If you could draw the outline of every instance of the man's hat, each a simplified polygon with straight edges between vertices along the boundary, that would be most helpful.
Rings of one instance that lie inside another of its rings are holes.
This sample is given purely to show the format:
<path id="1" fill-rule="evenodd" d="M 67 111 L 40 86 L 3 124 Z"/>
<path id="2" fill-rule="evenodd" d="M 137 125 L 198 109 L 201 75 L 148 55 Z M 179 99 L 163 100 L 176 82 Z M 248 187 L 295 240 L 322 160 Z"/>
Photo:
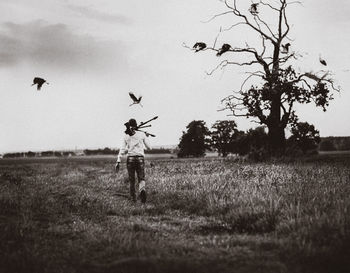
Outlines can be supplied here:
<path id="1" fill-rule="evenodd" d="M 137 128 L 137 123 L 135 119 L 130 119 L 128 122 L 131 127 L 136 128 Z"/>

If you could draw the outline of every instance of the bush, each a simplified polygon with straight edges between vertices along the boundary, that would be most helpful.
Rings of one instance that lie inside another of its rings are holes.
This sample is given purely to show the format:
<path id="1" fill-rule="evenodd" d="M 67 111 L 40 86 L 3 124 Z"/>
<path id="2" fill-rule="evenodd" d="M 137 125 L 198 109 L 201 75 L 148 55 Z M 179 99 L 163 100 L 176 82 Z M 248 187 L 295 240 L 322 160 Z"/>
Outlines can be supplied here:
<path id="1" fill-rule="evenodd" d="M 312 125 L 306 122 L 300 122 L 293 124 L 291 131 L 292 135 L 289 139 L 290 142 L 294 142 L 301 150 L 304 154 L 311 153 L 309 152 L 314 152 L 317 148 L 320 141 L 319 131 L 315 129 L 316 128 Z"/>

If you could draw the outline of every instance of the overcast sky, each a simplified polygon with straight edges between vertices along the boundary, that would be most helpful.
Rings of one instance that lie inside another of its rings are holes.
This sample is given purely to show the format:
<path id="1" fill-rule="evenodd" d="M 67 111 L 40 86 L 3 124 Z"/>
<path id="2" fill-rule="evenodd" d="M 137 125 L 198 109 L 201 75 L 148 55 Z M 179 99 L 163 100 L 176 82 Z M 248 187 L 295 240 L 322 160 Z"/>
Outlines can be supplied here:
<path id="1" fill-rule="evenodd" d="M 224 5 L 218 0 L 150 0 L 144 1 L 98 0 L 0 0 L 0 152 L 57 149 L 118 147 L 124 131 L 123 123 L 133 116 L 140 122 L 158 115 L 159 119 L 153 122 L 149 131 L 158 136 L 150 140 L 153 145 L 177 144 L 186 125 L 194 119 L 204 120 L 209 128 L 218 119 L 232 119 L 229 112 L 218 112 L 221 99 L 240 87 L 244 76 L 242 68 L 231 67 L 207 77 L 206 72 L 214 68 L 221 61 L 211 52 L 195 53 L 183 47 L 183 43 L 191 46 L 198 41 L 213 43 L 221 25 L 226 28 L 235 22 L 232 17 L 219 18 L 208 23 L 203 23 L 215 14 L 225 11 Z M 342 92 L 336 95 L 326 113 L 312 106 L 298 107 L 301 120 L 314 124 L 322 136 L 350 136 L 349 118 L 350 114 L 350 72 L 349 55 L 350 4 L 348 0 L 305 0 L 302 5 L 292 5 L 288 13 L 291 26 L 292 49 L 305 57 L 295 62 L 295 66 L 302 71 L 316 71 L 323 68 L 318 59 L 320 54 L 328 63 L 328 68 L 333 72 L 337 85 L 341 86 Z M 218 37 L 218 44 L 228 42 L 233 45 L 254 44 L 255 36 L 250 34 L 249 28 L 239 27 Z M 143 108 L 137 105 L 130 106 L 129 90 L 143 96 Z M 50 83 L 38 91 L 31 84 L 35 76 L 44 77 Z M 257 125 L 244 118 L 234 118 L 242 131 Z M 230 55 L 229 57 L 239 61 L 239 56 Z"/>

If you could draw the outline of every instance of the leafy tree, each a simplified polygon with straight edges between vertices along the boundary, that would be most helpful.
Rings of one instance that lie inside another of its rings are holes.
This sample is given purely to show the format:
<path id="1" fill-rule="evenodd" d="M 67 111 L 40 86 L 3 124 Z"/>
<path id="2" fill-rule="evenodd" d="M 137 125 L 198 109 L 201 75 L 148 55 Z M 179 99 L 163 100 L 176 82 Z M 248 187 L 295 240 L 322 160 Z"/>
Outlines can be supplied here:
<path id="1" fill-rule="evenodd" d="M 200 157 L 205 155 L 205 150 L 210 147 L 209 138 L 210 133 L 204 121 L 200 120 L 195 120 L 191 122 L 186 126 L 188 132 L 184 132 L 180 140 L 178 157 L 190 157 L 188 156 Z"/>
<path id="2" fill-rule="evenodd" d="M 283 155 L 285 148 L 285 130 L 287 126 L 294 123 L 297 119 L 297 114 L 294 109 L 296 104 L 302 104 L 313 103 L 325 111 L 332 97 L 332 91 L 339 90 L 334 85 L 333 80 L 329 71 L 321 70 L 317 72 L 308 71 L 298 72 L 289 64 L 290 60 L 302 57 L 293 49 L 292 41 L 288 36 L 291 29 L 291 25 L 287 16 L 287 10 L 293 3 L 298 5 L 299 1 L 286 2 L 288 0 L 272 1 L 258 1 L 254 8 L 250 1 L 236 0 L 231 1 L 223 0 L 226 11 L 212 17 L 210 21 L 222 16 L 231 16 L 233 21 L 231 26 L 222 28 L 212 47 L 207 46 L 204 42 L 196 42 L 193 51 L 213 51 L 223 59 L 209 74 L 213 73 L 217 70 L 232 65 L 246 68 L 247 78 L 243 81 L 240 90 L 236 90 L 233 94 L 223 99 L 223 108 L 231 111 L 234 116 L 241 116 L 254 119 L 259 123 L 268 127 L 268 140 L 270 152 L 275 155 Z M 251 41 L 245 41 L 244 46 L 240 45 L 237 36 L 234 36 L 235 44 L 218 44 L 217 40 L 221 34 L 235 29 L 239 27 L 243 27 L 255 34 L 255 39 Z M 323 68 L 327 65 L 325 61 L 320 59 L 320 64 Z M 239 61 L 238 54 L 243 56 L 244 61 Z"/>
<path id="3" fill-rule="evenodd" d="M 261 161 L 267 158 L 268 157 L 267 144 L 268 135 L 265 131 L 265 127 L 264 126 L 260 126 L 253 129 L 249 129 L 246 133 L 240 135 L 238 139 L 237 145 L 238 153 L 241 155 L 246 155 L 248 154 L 250 158 L 257 161 Z"/>
<path id="4" fill-rule="evenodd" d="M 315 129 L 314 125 L 312 125 L 306 122 L 299 122 L 295 124 L 294 124 L 292 128 L 291 129 L 292 136 L 290 138 L 291 141 L 296 143 L 303 153 L 304 154 L 311 150 L 315 150 L 317 148 L 320 141 L 319 131 Z"/>
<path id="5" fill-rule="evenodd" d="M 239 135 L 238 133 L 237 126 L 236 122 L 233 120 L 223 120 L 219 121 L 216 121 L 212 127 L 211 136 L 211 146 L 215 148 L 223 157 L 226 157 L 229 152 L 234 152 L 235 147 L 237 144 L 237 139 Z"/>

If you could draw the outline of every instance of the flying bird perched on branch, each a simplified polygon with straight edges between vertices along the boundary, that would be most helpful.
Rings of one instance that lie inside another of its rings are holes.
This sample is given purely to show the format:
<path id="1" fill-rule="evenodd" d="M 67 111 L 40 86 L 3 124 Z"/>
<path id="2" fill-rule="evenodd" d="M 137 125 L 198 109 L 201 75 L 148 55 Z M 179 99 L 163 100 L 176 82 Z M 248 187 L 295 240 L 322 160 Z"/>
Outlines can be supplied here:
<path id="1" fill-rule="evenodd" d="M 327 62 L 325 60 L 321 58 L 321 55 L 319 58 L 320 63 L 325 66 L 327 66 Z"/>
<path id="2" fill-rule="evenodd" d="M 259 4 L 260 3 L 252 3 L 250 8 L 249 11 L 253 16 L 257 15 L 259 13 L 257 8 Z"/>
<path id="3" fill-rule="evenodd" d="M 282 45 L 282 49 L 281 53 L 286 54 L 289 52 L 289 48 L 291 45 L 292 44 L 288 43 L 284 45 Z"/>
<path id="4" fill-rule="evenodd" d="M 33 82 L 32 86 L 36 84 L 37 84 L 37 89 L 38 91 L 42 89 L 41 88 L 44 83 L 49 84 L 46 80 L 38 77 L 36 77 L 33 79 Z"/>
<path id="5" fill-rule="evenodd" d="M 202 42 L 198 42 L 194 44 L 193 49 L 195 49 L 195 52 L 197 52 L 202 50 L 206 48 L 206 44 Z"/>
<path id="6" fill-rule="evenodd" d="M 132 106 L 134 104 L 138 104 L 142 107 L 143 107 L 141 103 L 140 104 L 142 97 L 141 95 L 138 99 L 132 92 L 129 92 L 129 95 L 130 97 L 133 101 L 133 103 L 128 106 Z"/>
<path id="7" fill-rule="evenodd" d="M 222 46 L 218 51 L 216 55 L 219 56 L 220 56 L 224 53 L 230 50 L 231 48 L 232 47 L 228 44 L 223 44 Z"/>

